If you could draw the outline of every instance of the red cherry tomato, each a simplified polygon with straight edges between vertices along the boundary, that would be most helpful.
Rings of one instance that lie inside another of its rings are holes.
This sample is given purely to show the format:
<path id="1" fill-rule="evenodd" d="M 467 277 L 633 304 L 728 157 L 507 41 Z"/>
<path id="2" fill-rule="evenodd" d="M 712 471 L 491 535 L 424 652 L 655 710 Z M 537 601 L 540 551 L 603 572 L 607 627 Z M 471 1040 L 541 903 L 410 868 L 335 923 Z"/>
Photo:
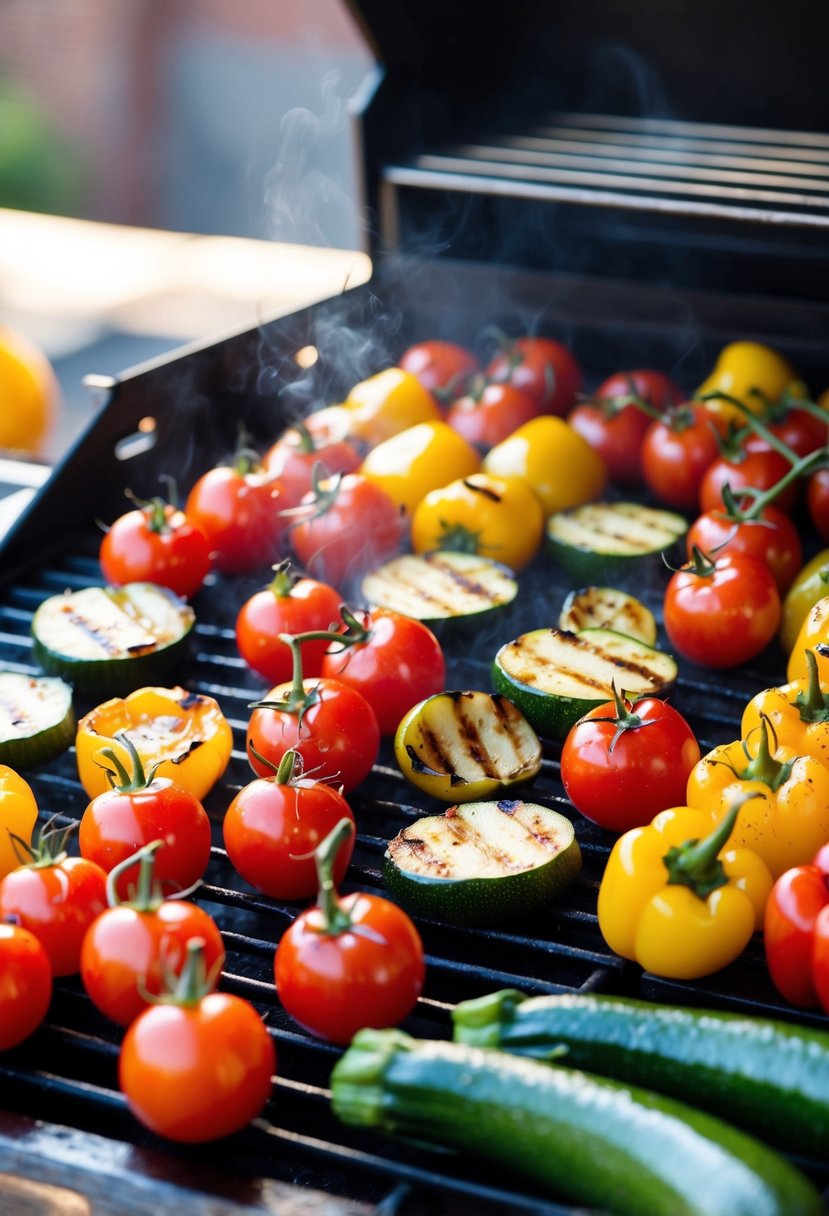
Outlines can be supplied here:
<path id="1" fill-rule="evenodd" d="M 185 514 L 159 499 L 119 516 L 104 536 L 98 554 L 104 578 L 112 585 L 122 585 L 133 582 L 151 582 L 168 588 L 180 596 L 189 598 L 200 588 L 211 567 L 210 547 L 203 533 Z"/>
<path id="2" fill-rule="evenodd" d="M 829 1010 L 829 850 L 825 847 L 819 851 L 812 864 L 796 866 L 786 871 L 776 880 L 766 906 L 764 929 L 764 945 L 769 972 L 774 985 L 787 1001 L 804 1008 L 821 1004 L 825 1012 Z"/>
<path id="3" fill-rule="evenodd" d="M 341 596 L 334 588 L 309 578 L 294 579 L 283 562 L 269 586 L 253 594 L 242 606 L 238 614 L 235 628 L 237 645 L 240 655 L 251 668 L 272 684 L 285 682 L 291 678 L 292 659 L 289 647 L 279 639 L 279 634 L 326 630 L 338 621 Z M 324 641 L 309 641 L 301 645 L 304 674 L 310 677 L 321 674 L 322 662 L 328 643 Z"/>
<path id="4" fill-rule="evenodd" d="M 284 506 L 295 507 L 312 488 L 314 467 L 320 465 L 323 475 L 343 474 L 356 471 L 363 460 L 356 446 L 339 433 L 334 422 L 325 430 L 312 431 L 302 422 L 288 428 L 265 454 L 263 462 L 270 475 L 276 478 L 282 487 L 284 496 Z"/>
<path id="5" fill-rule="evenodd" d="M 406 526 L 396 503 L 382 488 L 359 473 L 345 475 L 341 480 L 329 479 L 322 482 L 317 493 L 306 496 L 302 505 L 308 509 L 307 515 L 297 515 L 291 527 L 290 540 L 294 553 L 309 574 L 346 592 L 350 583 L 369 569 L 394 555 L 402 543 Z"/>
<path id="6" fill-rule="evenodd" d="M 790 517 L 773 506 L 766 506 L 756 520 L 734 521 L 721 511 L 714 510 L 705 512 L 694 521 L 686 535 L 687 555 L 691 559 L 694 546 L 708 554 L 721 554 L 739 552 L 755 557 L 766 564 L 772 573 L 781 596 L 786 593 L 803 564 L 802 546 L 798 532 Z"/>
<path id="7" fill-rule="evenodd" d="M 228 574 L 238 574 L 252 571 L 273 563 L 280 554 L 287 525 L 280 513 L 287 505 L 283 489 L 279 481 L 262 468 L 220 466 L 209 471 L 196 481 L 186 501 L 185 513 L 207 537 L 216 569 Z"/>
<path id="8" fill-rule="evenodd" d="M 807 481 L 806 498 L 809 515 L 816 531 L 823 541 L 829 543 L 829 468 L 822 468 L 811 474 Z"/>
<path id="9" fill-rule="evenodd" d="M 771 489 L 792 467 L 784 456 L 774 449 L 748 451 L 739 459 L 719 457 L 708 467 L 702 479 L 700 489 L 700 512 L 721 508 L 723 504 L 722 491 L 724 485 L 728 482 L 738 502 L 741 490 L 749 486 L 761 491 Z M 797 486 L 793 483 L 786 487 L 775 501 L 775 506 L 784 511 L 790 511 L 795 503 Z"/>
<path id="10" fill-rule="evenodd" d="M 641 450 L 645 435 L 652 421 L 651 417 L 634 404 L 627 404 L 620 407 L 611 400 L 596 399 L 578 404 L 568 415 L 567 422 L 604 460 L 611 480 L 619 486 L 634 486 L 642 483 Z"/>
<path id="11" fill-rule="evenodd" d="M 829 438 L 827 431 L 827 421 L 823 421 L 807 411 L 792 405 L 786 407 L 772 407 L 771 417 L 763 419 L 768 430 L 785 444 L 800 458 L 826 445 Z M 742 441 L 744 448 L 750 451 L 762 451 L 768 449 L 770 443 L 759 433 L 748 433 Z"/>
<path id="12" fill-rule="evenodd" d="M 633 393 L 653 408 L 661 413 L 685 401 L 685 395 L 680 387 L 665 373 L 652 369 L 636 369 L 616 372 L 600 384 L 593 395 L 593 400 L 611 401 L 626 397 Z"/>
<path id="13" fill-rule="evenodd" d="M 197 1143 L 214 1140 L 242 1129 L 261 1112 L 270 1097 L 276 1058 L 273 1042 L 258 1012 L 248 1001 L 228 993 L 212 991 L 192 1004 L 157 1004 L 147 1009 L 131 1024 L 124 1037 L 119 1058 L 119 1083 L 132 1114 L 153 1132 L 178 1142 Z"/>
<path id="14" fill-rule="evenodd" d="M 700 564 L 707 572 L 702 573 L 688 566 L 672 575 L 666 590 L 663 609 L 665 629 L 672 644 L 679 653 L 703 667 L 714 668 L 733 667 L 757 655 L 775 636 L 781 619 L 781 601 L 773 575 L 765 563 L 749 555 L 737 552 Z"/>
<path id="15" fill-rule="evenodd" d="M 720 456 L 716 431 L 711 415 L 702 405 L 688 403 L 651 422 L 645 434 L 640 452 L 643 478 L 645 484 L 661 503 L 678 510 L 692 511 L 698 508 L 702 480 L 708 468 Z"/>
<path id="16" fill-rule="evenodd" d="M 333 641 L 322 661 L 322 676 L 341 681 L 360 692 L 374 709 L 382 736 L 393 734 L 405 714 L 418 702 L 443 690 L 445 677 L 445 662 L 441 646 L 429 628 L 421 622 L 392 611 L 379 609 L 369 612 L 345 615 L 345 635 L 360 639 L 343 648 Z"/>
<path id="17" fill-rule="evenodd" d="M 548 338 L 526 336 L 510 342 L 486 365 L 485 374 L 488 379 L 498 381 L 509 381 L 512 385 L 536 398 L 540 412 L 564 416 L 576 403 L 576 397 L 582 386 L 583 374 L 580 366 L 572 354 L 563 344 Z"/>
<path id="18" fill-rule="evenodd" d="M 26 929 L 16 924 L 0 923 L 0 1052 L 6 1051 L 22 1042 L 34 1032 L 46 1016 L 52 998 L 52 972 L 47 952 L 37 937 Z"/>
<path id="19" fill-rule="evenodd" d="M 561 752 L 561 777 L 567 795 L 580 813 L 600 826 L 619 833 L 648 824 L 661 810 L 684 804 L 688 776 L 700 757 L 700 748 L 688 723 L 672 706 L 656 698 L 644 697 L 631 704 L 628 700 L 611 701 L 588 712 L 568 733 Z"/>
<path id="20" fill-rule="evenodd" d="M 470 351 L 456 343 L 439 340 L 426 340 L 409 347 L 400 358 L 398 366 L 404 370 L 414 374 L 425 388 L 439 396 L 444 395 L 444 390 L 458 396 L 464 389 L 466 381 L 478 371 L 478 361 Z"/>
<path id="21" fill-rule="evenodd" d="M 499 443 L 540 412 L 536 398 L 522 391 L 509 382 L 484 382 L 477 385 L 473 383 L 465 395 L 455 398 L 449 406 L 446 419 L 450 426 L 472 445 L 487 449 Z"/>
<path id="22" fill-rule="evenodd" d="M 340 792 L 329 784 L 294 774 L 294 752 L 287 753 L 277 772 L 253 781 L 237 793 L 226 812 L 223 825 L 224 842 L 230 861 L 244 880 L 273 899 L 294 900 L 311 898 L 318 890 L 314 851 L 344 817 L 354 822 L 350 807 Z M 352 835 L 339 852 L 334 870 L 334 882 L 341 881 L 350 862 L 354 839 Z"/>

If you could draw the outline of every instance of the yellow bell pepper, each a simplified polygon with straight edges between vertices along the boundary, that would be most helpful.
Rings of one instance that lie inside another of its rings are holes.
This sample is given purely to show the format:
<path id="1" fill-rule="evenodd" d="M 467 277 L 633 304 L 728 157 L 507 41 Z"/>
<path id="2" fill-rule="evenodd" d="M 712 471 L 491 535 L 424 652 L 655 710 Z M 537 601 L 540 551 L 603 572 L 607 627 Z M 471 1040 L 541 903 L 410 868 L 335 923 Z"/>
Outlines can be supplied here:
<path id="1" fill-rule="evenodd" d="M 416 553 L 444 550 L 473 553 L 499 561 L 515 571 L 523 570 L 538 550 L 543 535 L 544 517 L 538 497 L 523 479 L 495 477 L 484 473 L 475 473 L 430 491 L 415 508 L 412 520 L 412 547 Z"/>
<path id="2" fill-rule="evenodd" d="M 791 748 L 798 754 L 810 756 L 829 769 L 829 692 L 824 692 L 818 674 L 817 661 L 813 652 L 806 650 L 809 676 L 777 687 L 765 689 L 755 695 L 746 706 L 742 717 L 741 734 L 745 740 L 761 728 L 763 716 L 767 720 L 773 730 L 779 745 Z"/>
<path id="3" fill-rule="evenodd" d="M 128 750 L 114 737 L 120 732 L 125 733 L 133 743 L 146 770 L 157 764 L 157 775 L 170 778 L 202 800 L 223 774 L 229 761 L 233 744 L 232 730 L 216 701 L 207 695 L 191 693 L 180 687 L 169 689 L 150 687 L 136 690 L 123 699 L 114 698 L 95 708 L 79 721 L 76 739 L 77 766 L 81 783 L 90 800 L 110 788 L 106 767 L 101 765 L 100 752 L 109 747 L 129 769 L 131 762 Z"/>
<path id="4" fill-rule="evenodd" d="M 785 596 L 783 603 L 779 637 L 782 648 L 788 655 L 793 650 L 802 624 L 812 607 L 821 599 L 829 595 L 829 547 L 815 555 L 798 573 Z"/>
<path id="5" fill-rule="evenodd" d="M 371 445 L 377 444 L 419 423 L 441 419 L 442 413 L 435 399 L 414 374 L 397 367 L 390 367 L 360 382 L 352 388 L 342 404 L 351 414 L 350 433 Z"/>
<path id="6" fill-rule="evenodd" d="M 765 906 L 773 885 L 771 875 L 761 859 L 748 849 L 734 847 L 730 839 L 741 804 L 736 800 L 729 813 L 712 832 L 710 817 L 700 810 L 684 806 L 661 811 L 648 826 L 632 829 L 620 837 L 612 849 L 599 889 L 597 922 L 606 942 L 617 954 L 636 962 L 653 974 L 676 979 L 693 979 L 713 973 L 737 958 L 763 921 Z"/>
<path id="7" fill-rule="evenodd" d="M 809 649 L 815 652 L 819 677 L 822 683 L 829 685 L 829 594 L 815 602 L 804 618 L 787 663 L 787 682 L 808 677 L 808 662 L 806 653 Z M 827 647 L 827 652 L 823 653 L 821 647 Z"/>
<path id="8" fill-rule="evenodd" d="M 0 765 L 0 879 L 24 863 L 16 853 L 10 832 L 21 839 L 25 844 L 30 845 L 38 813 L 35 797 L 28 783 L 13 769 L 5 765 Z"/>
<path id="9" fill-rule="evenodd" d="M 686 802 L 705 811 L 715 824 L 720 821 L 736 798 L 750 794 L 733 835 L 734 844 L 751 849 L 763 859 L 775 879 L 790 867 L 808 863 L 829 838 L 829 770 L 811 756 L 798 754 L 792 747 L 770 746 L 768 719 L 761 717 L 759 731 L 751 736 L 715 748 L 700 760 L 690 773 L 686 790 Z"/>
<path id="10" fill-rule="evenodd" d="M 562 510 L 581 505 L 600 497 L 607 485 L 607 469 L 601 457 L 580 434 L 561 418 L 549 415 L 540 415 L 524 424 L 486 454 L 482 467 L 484 472 L 498 477 L 519 476 L 526 480 L 539 498 L 546 516 Z"/>
<path id="11" fill-rule="evenodd" d="M 796 374 L 789 361 L 772 348 L 753 341 L 738 341 L 729 344 L 722 349 L 711 372 L 695 394 L 697 398 L 709 397 L 705 402 L 705 409 L 723 423 L 741 424 L 746 413 L 762 414 L 767 401 L 777 402 L 796 379 Z M 722 397 L 709 395 L 723 393 Z"/>
<path id="12" fill-rule="evenodd" d="M 362 474 L 385 490 L 394 501 L 410 515 L 427 493 L 457 479 L 469 476 L 480 469 L 480 457 L 476 449 L 443 420 L 423 422 L 404 430 L 374 447 L 367 455 L 360 469 Z"/>

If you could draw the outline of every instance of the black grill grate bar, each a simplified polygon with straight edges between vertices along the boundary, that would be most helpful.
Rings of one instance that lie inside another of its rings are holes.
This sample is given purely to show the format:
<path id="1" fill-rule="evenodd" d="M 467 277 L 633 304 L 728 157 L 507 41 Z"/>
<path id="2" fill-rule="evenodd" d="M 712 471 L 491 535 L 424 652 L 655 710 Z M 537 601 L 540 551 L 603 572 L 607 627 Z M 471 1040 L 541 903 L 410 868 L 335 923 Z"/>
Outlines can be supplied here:
<path id="1" fill-rule="evenodd" d="M 682 121 L 657 118 L 642 118 L 614 115 L 555 113 L 550 116 L 550 122 L 580 131 L 585 130 L 612 132 L 620 137 L 652 139 L 658 137 L 698 141 L 705 146 L 731 141 L 742 147 L 747 144 L 770 144 L 780 148 L 805 148 L 829 155 L 829 136 L 824 133 Z"/>

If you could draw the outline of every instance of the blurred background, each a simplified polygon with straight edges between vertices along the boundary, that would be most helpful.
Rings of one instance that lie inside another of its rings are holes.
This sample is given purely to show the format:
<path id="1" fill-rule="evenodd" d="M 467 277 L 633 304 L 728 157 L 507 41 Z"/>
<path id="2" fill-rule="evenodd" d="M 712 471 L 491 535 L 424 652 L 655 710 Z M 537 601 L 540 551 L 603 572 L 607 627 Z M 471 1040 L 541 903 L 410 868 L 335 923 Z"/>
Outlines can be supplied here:
<path id="1" fill-rule="evenodd" d="M 45 352 L 59 378 L 63 407 L 40 452 L 52 461 L 67 447 L 85 421 L 92 403 L 81 381 L 86 373 L 114 373 L 191 341 L 204 340 L 326 296 L 367 277 L 349 103 L 374 61 L 342 0 L 98 0 L 4 0 L 0 7 L 0 324 L 22 331 Z M 0 412 L 15 408 L 0 396 Z"/>

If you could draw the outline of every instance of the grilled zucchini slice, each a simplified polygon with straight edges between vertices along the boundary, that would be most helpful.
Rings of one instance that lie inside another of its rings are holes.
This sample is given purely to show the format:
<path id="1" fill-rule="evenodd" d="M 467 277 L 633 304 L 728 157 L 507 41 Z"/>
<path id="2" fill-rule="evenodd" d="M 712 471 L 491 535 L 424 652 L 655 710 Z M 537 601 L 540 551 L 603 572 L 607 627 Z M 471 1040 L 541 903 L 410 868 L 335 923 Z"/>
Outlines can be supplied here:
<path id="1" fill-rule="evenodd" d="M 133 583 L 118 587 L 92 587 L 51 597 L 39 606 L 32 620 L 33 653 L 42 668 L 71 682 L 77 692 L 110 696 L 123 695 L 143 685 L 159 683 L 179 661 L 195 621 L 194 609 L 168 589 L 149 583 Z"/>
<path id="2" fill-rule="evenodd" d="M 477 555 L 451 551 L 441 551 L 420 555 L 401 555 L 366 575 L 362 583 L 362 597 L 370 606 L 386 608 L 432 625 L 473 615 L 478 619 L 480 615 L 511 603 L 517 594 L 518 584 L 509 568 L 491 559 Z"/>
<path id="3" fill-rule="evenodd" d="M 642 563 L 648 559 L 661 560 L 661 554 L 670 549 L 687 531 L 687 521 L 676 513 L 628 502 L 597 502 L 554 514 L 547 521 L 548 550 L 556 561 L 581 582 L 616 581 L 626 575 L 641 576 Z"/>
<path id="4" fill-rule="evenodd" d="M 576 633 L 592 628 L 608 629 L 637 639 L 650 646 L 655 646 L 657 638 L 657 624 L 653 613 L 641 601 L 621 589 L 605 587 L 590 586 L 570 592 L 563 603 L 558 622 L 559 629 Z"/>
<path id="5" fill-rule="evenodd" d="M 450 808 L 442 815 L 423 818 L 407 826 L 389 844 L 385 855 L 384 876 L 389 893 L 410 913 L 461 925 L 487 925 L 536 910 L 562 894 L 581 871 L 581 853 L 571 821 L 551 808 L 516 800 L 474 802 Z"/>
<path id="6" fill-rule="evenodd" d="M 492 676 L 494 688 L 512 699 L 541 736 L 563 740 L 574 723 L 592 708 L 612 698 L 614 682 L 619 692 L 632 697 L 667 694 L 677 677 L 677 665 L 672 656 L 635 639 L 610 630 L 588 629 L 577 634 L 557 629 L 541 629 L 528 632 L 500 648 L 493 663 Z"/>
<path id="7" fill-rule="evenodd" d="M 538 737 L 522 713 L 506 696 L 482 691 L 445 691 L 417 703 L 402 719 L 395 736 L 395 753 L 402 772 L 411 783 L 431 796 L 449 802 L 478 801 L 508 787 L 527 782 L 536 776 L 541 766 L 542 750 Z"/>
<path id="8" fill-rule="evenodd" d="M 0 762 L 18 771 L 25 770 L 47 762 L 64 752 L 74 742 L 76 721 L 72 700 L 72 689 L 60 678 L 33 676 L 3 671 L 0 675 Z"/>

